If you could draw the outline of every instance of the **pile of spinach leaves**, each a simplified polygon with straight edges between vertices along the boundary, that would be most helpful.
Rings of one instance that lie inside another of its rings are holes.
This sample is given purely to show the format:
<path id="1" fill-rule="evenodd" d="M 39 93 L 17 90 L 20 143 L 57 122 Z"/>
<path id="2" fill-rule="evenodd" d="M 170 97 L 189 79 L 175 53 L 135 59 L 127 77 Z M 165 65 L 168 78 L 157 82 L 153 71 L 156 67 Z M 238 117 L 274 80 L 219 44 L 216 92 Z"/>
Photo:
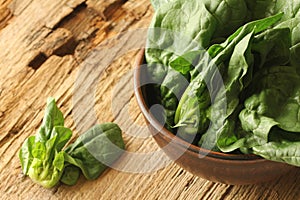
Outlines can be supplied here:
<path id="1" fill-rule="evenodd" d="M 166 127 L 178 136 L 189 142 L 211 150 L 225 152 L 253 153 L 270 160 L 286 163 L 300 167 L 300 0 L 287 1 L 283 0 L 270 1 L 246 0 L 152 0 L 155 13 L 148 32 L 145 56 L 148 67 L 148 73 L 151 79 L 157 83 L 155 87 L 155 94 L 164 108 L 164 115 L 166 119 Z"/>
<path id="2" fill-rule="evenodd" d="M 75 185 L 81 173 L 88 179 L 95 179 L 109 166 L 120 157 L 125 147 L 120 128 L 115 123 L 105 123 L 96 125 L 86 132 L 77 138 L 75 142 L 69 145 L 64 150 L 63 148 L 70 141 L 73 132 L 68 128 L 64 127 L 64 120 L 62 112 L 58 108 L 55 102 L 54 98 L 48 98 L 47 106 L 41 127 L 39 129 L 36 135 L 28 137 L 24 142 L 19 152 L 19 156 L 24 175 L 28 175 L 32 180 L 46 188 L 51 188 L 58 184 L 60 181 L 68 185 Z"/>

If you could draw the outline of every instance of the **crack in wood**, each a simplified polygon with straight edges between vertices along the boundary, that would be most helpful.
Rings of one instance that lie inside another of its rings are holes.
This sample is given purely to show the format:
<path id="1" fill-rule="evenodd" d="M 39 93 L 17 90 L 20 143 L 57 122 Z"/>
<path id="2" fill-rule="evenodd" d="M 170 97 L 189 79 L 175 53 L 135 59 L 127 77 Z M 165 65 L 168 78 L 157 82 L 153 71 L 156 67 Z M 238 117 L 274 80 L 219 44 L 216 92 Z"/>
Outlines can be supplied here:
<path id="1" fill-rule="evenodd" d="M 48 58 L 44 53 L 41 52 L 39 53 L 29 62 L 28 66 L 35 70 L 39 69 L 40 67 Z"/>
<path id="2" fill-rule="evenodd" d="M 86 1 L 88 6 L 91 7 L 96 10 L 101 17 L 104 21 L 108 21 L 112 18 L 114 13 L 122 7 L 128 0 L 108 0 L 104 1 L 94 0 L 88 0 Z"/>
<path id="3" fill-rule="evenodd" d="M 117 31 L 119 32 L 126 31 L 128 27 L 135 23 L 137 21 L 137 17 L 135 17 L 130 21 L 123 23 L 114 30 L 113 22 L 106 27 L 101 16 L 97 10 L 98 1 L 95 6 L 90 6 L 91 1 L 85 1 L 73 7 L 73 11 L 69 14 L 61 19 L 51 30 L 44 40 L 40 42 L 35 46 L 37 50 L 41 52 L 30 62 L 30 67 L 36 70 L 52 55 L 56 55 L 62 57 L 68 55 L 74 55 L 77 61 L 77 50 L 81 52 L 84 51 L 89 52 L 93 47 L 91 41 L 98 37 L 97 33 L 100 29 L 105 32 L 112 32 Z M 128 0 L 112 0 L 105 3 L 102 14 L 106 16 L 106 20 L 113 17 L 113 21 L 118 20 L 120 14 L 125 12 L 126 5 L 122 11 L 115 14 L 116 10 L 119 10 Z M 144 15 L 146 11 L 145 11 L 140 14 Z M 84 59 L 84 54 L 82 54 L 83 58 L 80 60 Z M 59 29 L 61 33 L 57 33 Z M 130 12 L 126 14 L 130 14 Z"/>
<path id="4" fill-rule="evenodd" d="M 122 7 L 122 5 L 126 3 L 129 0 L 120 0 L 113 2 L 113 3 L 106 7 L 104 11 L 103 12 L 104 20 L 107 21 L 112 17 L 116 10 L 117 10 Z"/>
<path id="5" fill-rule="evenodd" d="M 60 27 L 64 27 L 64 25 L 68 23 L 75 17 L 76 17 L 77 14 L 81 12 L 87 8 L 87 4 L 84 2 L 80 4 L 75 7 L 72 12 L 63 18 L 55 25 L 54 24 L 53 30 L 54 30 Z"/>
<path id="6" fill-rule="evenodd" d="M 78 41 L 75 40 L 72 34 L 68 35 L 62 35 L 62 36 L 57 38 L 52 42 L 52 46 L 48 46 L 46 50 L 48 52 L 48 56 L 55 55 L 62 57 L 66 55 L 73 55 L 78 44 Z"/>
<path id="7" fill-rule="evenodd" d="M 82 35 L 86 35 L 87 38 L 95 36 L 95 30 L 88 32 L 90 30 L 90 23 L 94 18 L 96 14 L 89 9 L 88 10 L 85 1 L 74 8 L 72 12 L 68 15 L 60 20 L 49 33 L 42 42 L 35 46 L 39 49 L 40 53 L 37 55 L 30 61 L 29 66 L 35 70 L 37 70 L 50 56 L 55 55 L 62 57 L 68 55 L 74 55 L 76 49 L 80 41 L 83 38 Z"/>

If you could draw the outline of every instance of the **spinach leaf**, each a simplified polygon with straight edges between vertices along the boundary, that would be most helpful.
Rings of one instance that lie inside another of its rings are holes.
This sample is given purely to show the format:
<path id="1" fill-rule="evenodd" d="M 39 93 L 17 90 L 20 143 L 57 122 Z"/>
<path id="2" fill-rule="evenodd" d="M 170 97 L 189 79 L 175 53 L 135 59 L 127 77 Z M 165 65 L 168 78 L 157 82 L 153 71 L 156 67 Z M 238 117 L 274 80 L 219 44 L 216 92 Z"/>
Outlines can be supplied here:
<path id="1" fill-rule="evenodd" d="M 215 44 L 209 47 L 207 51 L 208 55 L 204 54 L 204 57 L 201 57 L 199 62 L 191 72 L 191 80 L 192 80 L 204 69 L 206 70 L 210 70 L 210 67 L 203 67 L 203 65 L 205 66 L 209 66 L 208 61 L 212 60 L 213 65 L 217 66 L 224 62 L 228 61 L 236 45 L 248 34 L 252 32 L 253 32 L 254 35 L 258 34 L 270 27 L 279 21 L 283 15 L 283 13 L 280 13 L 273 16 L 258 20 L 250 22 L 241 27 L 237 30 L 224 41 L 223 43 L 219 44 Z M 219 68 L 220 72 L 225 70 Z M 201 62 L 204 58 L 205 62 Z"/>
<path id="2" fill-rule="evenodd" d="M 245 107 L 241 112 L 239 116 L 241 124 L 244 130 L 248 132 L 245 138 L 246 139 L 244 146 L 252 149 L 249 151 L 268 159 L 281 162 L 285 162 L 299 167 L 299 159 L 300 125 L 298 109 L 300 105 L 299 100 L 300 92 L 299 94 L 300 81 L 299 76 L 296 72 L 296 68 L 291 66 L 272 66 L 274 67 L 265 68 L 259 71 L 254 79 L 250 92 L 250 96 L 245 100 Z"/>
<path id="3" fill-rule="evenodd" d="M 253 31 L 255 35 L 269 28 L 280 20 L 284 15 L 283 13 L 278 13 L 278 14 L 268 17 L 254 21 L 252 21 L 242 26 L 236 30 L 233 34 L 228 37 L 226 41 L 221 44 L 216 44 L 211 46 L 208 50 L 209 55 L 213 57 L 215 57 L 219 52 L 223 50 L 227 47 L 230 46 L 234 46 L 244 37 L 249 33 Z"/>
<path id="4" fill-rule="evenodd" d="M 152 5 L 154 8 L 156 10 L 163 5 L 168 3 L 174 0 L 151 0 Z"/>
<path id="5" fill-rule="evenodd" d="M 149 66 L 149 71 L 153 79 L 159 82 L 164 78 L 168 70 L 169 61 L 175 59 L 180 55 L 182 55 L 186 52 L 194 49 L 198 50 L 200 48 L 208 46 L 216 27 L 216 20 L 206 8 L 202 1 L 190 0 L 192 1 L 176 0 L 162 6 L 158 9 L 152 21 L 148 32 L 147 43 L 145 54 L 146 59 Z M 152 64 L 160 64 L 165 67 L 160 67 L 160 71 L 157 71 L 157 66 Z"/>
<path id="6" fill-rule="evenodd" d="M 161 84 L 160 88 L 161 100 L 162 105 L 164 105 L 164 110 L 166 117 L 166 127 L 171 130 L 174 125 L 174 118 L 176 107 L 178 104 L 178 100 L 181 96 L 188 84 L 188 82 L 184 76 L 180 73 L 176 71 L 171 68 L 169 68 L 168 72 L 166 76 L 166 77 Z"/>
<path id="7" fill-rule="evenodd" d="M 246 2 L 243 0 L 217 0 L 213 1 L 209 0 L 203 0 L 205 6 L 210 13 L 212 13 L 212 16 L 216 19 L 217 23 L 216 29 L 213 35 L 213 39 L 227 37 L 240 27 L 242 25 L 250 20 L 248 12 L 248 8 Z"/>
<path id="8" fill-rule="evenodd" d="M 205 50 L 198 50 L 194 51 L 190 51 L 170 61 L 170 67 L 184 75 L 188 74 L 194 67 L 199 59 L 199 58 L 203 59 L 205 52 Z"/>
<path id="9" fill-rule="evenodd" d="M 217 67 L 213 65 L 207 66 L 215 69 L 205 69 L 191 82 L 181 99 L 175 116 L 175 123 L 179 126 L 186 126 L 188 130 L 191 127 L 198 127 L 193 132 L 189 131 L 190 134 L 195 135 L 200 132 L 201 135 L 208 127 L 209 117 L 213 122 L 213 127 L 210 128 L 217 130 L 216 126 L 223 124 L 220 120 L 223 116 L 224 120 L 232 114 L 239 102 L 238 99 L 238 95 L 243 85 L 243 77 L 245 76 L 248 69 L 248 64 L 244 56 L 245 53 L 248 49 L 253 33 L 249 33 L 246 37 L 241 40 L 236 46 L 233 52 L 228 68 L 228 73 L 224 76 L 228 77 L 224 81 L 225 87 L 228 90 L 221 90 L 215 100 L 209 91 L 218 91 L 219 84 L 211 85 L 209 90 L 207 89 L 206 84 L 211 82 L 216 83 L 220 77 L 213 78 L 215 72 L 209 75 L 209 70 L 213 71 L 213 70 L 217 71 Z M 216 136 L 212 131 L 208 131 L 202 138 L 199 145 L 203 144 L 204 140 L 214 142 L 209 146 L 207 142 L 206 146 L 214 147 Z M 211 102 L 211 96 L 214 102 L 214 107 L 219 107 L 216 109 L 210 110 L 209 115 L 206 114 Z M 228 104 L 226 112 L 220 115 L 220 110 L 225 110 L 221 106 L 225 107 L 227 102 Z M 216 60 L 217 63 L 220 60 Z M 218 118 L 218 121 L 214 120 Z M 228 135 L 226 135 L 227 139 Z"/>
<path id="10" fill-rule="evenodd" d="M 244 135 L 238 132 L 236 123 L 238 114 L 242 110 L 237 106 L 240 102 L 241 94 L 248 86 L 252 82 L 253 70 L 257 70 L 252 67 L 255 63 L 257 69 L 260 65 L 267 66 L 272 66 L 273 63 L 286 64 L 289 60 L 290 34 L 289 29 L 270 29 L 272 30 L 267 30 L 255 36 L 251 45 L 251 54 L 249 50 L 248 53 L 242 54 L 243 50 L 237 50 L 240 56 L 233 54 L 230 60 L 228 69 L 224 75 L 224 83 L 226 88 L 226 97 L 227 105 L 227 118 L 222 128 L 217 131 L 217 143 L 219 148 L 224 152 L 229 152 L 243 146 L 250 146 L 245 144 L 245 140 Z M 262 141 L 256 137 L 256 139 L 251 138 L 251 143 L 262 143 Z M 260 56 L 259 63 L 254 59 L 253 53 Z M 274 125 L 274 121 L 266 121 L 266 124 L 269 124 L 270 128 Z M 244 68 L 242 75 L 239 75 L 244 66 L 251 66 L 249 67 Z M 233 82 L 229 85 L 227 81 L 228 77 Z M 239 81 L 236 81 L 235 77 L 239 77 L 240 76 Z M 247 120 L 251 122 L 252 118 Z M 234 67 L 231 69 L 230 64 Z M 242 59 L 244 55 L 246 59 Z M 219 104 L 222 100 L 218 100 Z M 245 63 L 242 61 L 248 61 Z"/>
<path id="11" fill-rule="evenodd" d="M 69 167 L 62 177 L 62 181 L 66 184 L 72 185 L 75 184 L 78 178 L 78 169 L 80 169 L 84 176 L 88 179 L 95 179 L 110 165 L 118 159 L 123 152 L 125 146 L 122 137 L 121 130 L 117 124 L 111 123 L 103 123 L 105 124 L 96 125 L 90 129 L 85 133 L 79 137 L 74 143 L 68 146 L 65 150 L 66 153 L 64 154 L 66 163 L 68 163 Z M 74 170 L 77 166 L 76 172 Z"/>
<path id="12" fill-rule="evenodd" d="M 288 1 L 284 0 L 278 0 L 274 1 L 266 0 L 248 0 L 248 5 L 252 5 L 249 7 L 251 7 L 252 19 L 258 19 L 273 15 L 279 12 L 284 12 L 285 14 L 286 15 L 282 18 L 282 22 L 283 21 L 300 16 L 300 1 L 298 0 L 292 0 Z"/>
<path id="13" fill-rule="evenodd" d="M 230 1 L 219 0 L 215 2 L 207 1 L 201 1 L 193 0 L 189 1 L 181 0 L 175 0 L 161 6 L 156 12 L 150 25 L 147 39 L 146 58 L 148 64 L 159 63 L 168 66 L 170 58 L 172 60 L 185 53 L 194 49 L 197 50 L 203 48 L 207 48 L 212 40 L 221 37 L 226 37 L 233 32 L 246 21 L 247 16 L 247 7 L 244 1 L 236 0 L 228 0 Z"/>
<path id="14" fill-rule="evenodd" d="M 29 177 L 35 182 L 41 184 L 43 187 L 50 188 L 56 185 L 59 181 L 62 175 L 64 168 L 64 158 L 63 153 L 61 149 L 70 138 L 72 133 L 71 130 L 64 127 L 55 128 L 53 130 L 52 136 L 46 142 L 42 142 L 36 141 L 33 147 L 32 151 L 33 159 L 28 172 Z"/>
<path id="15" fill-rule="evenodd" d="M 240 94 L 252 81 L 252 74 L 254 69 L 248 69 L 243 73 L 245 77 L 243 81 L 240 78 L 240 86 L 238 90 L 234 89 L 233 85 L 226 82 L 226 77 L 227 79 L 229 74 L 233 72 L 232 77 L 236 77 L 241 72 L 237 69 L 230 69 L 230 67 L 226 70 L 228 74 L 224 74 L 225 79 L 224 80 L 225 87 L 229 89 L 226 90 L 227 110 L 227 118 L 222 128 L 217 131 L 217 143 L 219 148 L 224 152 L 229 152 L 234 150 L 237 148 L 249 146 L 256 144 L 260 144 L 267 141 L 267 136 L 256 135 L 247 139 L 248 142 L 246 142 L 245 134 L 239 133 L 236 122 L 237 116 L 241 110 L 237 107 L 239 103 L 239 99 L 241 98 Z M 290 34 L 289 29 L 271 29 L 259 34 L 255 37 L 251 46 L 251 52 L 259 55 L 260 59 L 259 58 L 260 64 L 256 60 L 255 64 L 259 69 L 259 65 L 269 66 L 273 63 L 286 64 L 289 60 Z M 230 62 L 235 59 L 237 63 L 233 63 L 233 66 L 247 66 L 247 62 L 243 65 L 241 61 L 243 61 L 242 57 L 239 57 L 233 54 Z M 274 121 L 265 119 L 261 119 L 266 122 L 264 123 L 269 125 L 269 130 L 274 125 Z M 250 61 L 250 66 L 254 64 L 254 57 L 248 53 L 248 57 L 246 60 Z M 249 118 L 246 120 L 250 123 L 252 122 L 253 118 Z M 235 106 L 230 105 L 232 102 L 236 102 Z M 248 131 L 248 130 L 243 127 L 243 131 Z M 231 109 L 232 116 L 229 115 Z M 236 82 L 232 82 L 236 85 L 237 87 Z M 222 102 L 219 99 L 218 102 Z M 231 99 L 234 97 L 236 99 Z M 242 52 L 241 50 L 238 52 Z"/>
<path id="16" fill-rule="evenodd" d="M 120 128 L 116 124 L 108 123 L 95 126 L 77 139 L 75 143 L 67 147 L 65 151 L 63 149 L 72 136 L 72 131 L 64 126 L 64 121 L 62 113 L 58 108 L 53 98 L 48 98 L 46 110 L 42 125 L 35 136 L 28 137 L 24 142 L 19 152 L 19 157 L 24 175 L 28 175 L 32 180 L 46 188 L 54 187 L 60 181 L 69 185 L 74 185 L 79 177 L 81 170 L 87 179 L 96 179 L 103 171 L 107 165 L 111 164 L 121 155 L 124 144 L 122 137 Z"/>
<path id="17" fill-rule="evenodd" d="M 257 146 L 253 147 L 253 153 L 254 153 L 263 157 L 269 160 L 271 160 L 279 162 L 283 162 L 296 166 L 300 167 L 300 150 L 299 145 L 300 147 L 300 142 L 299 139 L 296 143 L 296 141 L 291 141 L 273 142 L 269 142 L 264 145 L 260 146 Z"/>
<path id="18" fill-rule="evenodd" d="M 220 133 L 218 134 L 220 138 L 218 144 L 221 147 L 225 150 L 225 146 L 228 146 L 228 141 L 232 143 L 236 141 L 236 137 L 233 133 L 234 125 L 234 120 L 230 120 L 220 129 L 223 123 L 220 117 L 224 116 L 223 120 L 229 117 L 235 110 L 239 103 L 239 94 L 243 88 L 248 86 L 251 78 L 247 72 L 250 65 L 250 70 L 253 64 L 253 57 L 249 50 L 250 46 L 250 42 L 255 34 L 259 33 L 275 23 L 282 17 L 282 13 L 271 17 L 249 23 L 240 28 L 234 33 L 223 43 L 219 45 L 214 45 L 209 48 L 208 53 L 212 58 L 208 65 L 206 66 L 197 65 L 194 71 L 199 69 L 200 73 L 192 72 L 192 73 L 197 75 L 191 82 L 182 97 L 176 110 L 175 121 L 176 126 L 181 127 L 185 126 L 190 131 L 186 131 L 182 128 L 183 132 L 189 132 L 189 134 L 195 135 L 200 132 L 201 134 L 208 126 L 208 118 L 214 119 L 218 119 L 218 123 L 214 122 L 212 124 L 217 127 L 211 128 Z M 220 115 L 220 109 L 212 109 L 217 110 L 217 114 L 211 113 L 211 108 L 209 114 L 213 116 L 207 116 L 209 104 L 206 100 L 216 102 L 214 107 L 224 109 L 222 107 L 227 106 L 226 114 Z M 216 94 L 219 90 L 221 77 L 215 75 L 219 72 L 227 72 L 223 74 L 224 78 L 225 90 L 222 90 L 218 97 L 214 100 L 215 97 L 208 92 L 213 90 Z M 204 140 L 210 141 L 216 143 L 216 135 L 212 131 L 208 131 L 201 140 L 199 145 L 203 145 Z M 228 65 L 226 68 L 226 60 L 230 60 Z M 204 59 L 206 62 L 200 64 L 206 64 L 209 59 Z M 213 144 L 205 145 L 212 148 Z M 228 131 L 231 135 L 232 139 L 229 138 Z M 191 127 L 199 127 L 199 129 L 195 128 L 191 129 Z M 227 136 L 229 139 L 224 140 Z M 204 104 L 201 102 L 207 102 Z"/>
<path id="19" fill-rule="evenodd" d="M 291 38 L 290 57 L 290 61 L 291 65 L 296 66 L 298 66 L 300 62 L 299 54 L 300 52 L 300 33 L 299 35 L 300 29 L 300 17 L 296 17 L 298 18 L 294 18 L 284 21 L 276 26 L 275 28 L 286 28 L 290 29 L 291 34 Z M 300 67 L 299 66 L 297 70 L 299 74 L 300 68 Z"/>
<path id="20" fill-rule="evenodd" d="M 285 131 L 277 127 L 273 127 L 269 135 L 269 139 L 268 143 L 264 143 L 259 145 L 254 146 L 252 152 L 265 158 L 271 160 L 280 162 L 284 162 L 292 165 L 299 166 L 300 166 L 300 134 L 298 133 Z"/>
<path id="21" fill-rule="evenodd" d="M 62 176 L 60 180 L 63 183 L 67 185 L 72 186 L 76 184 L 80 176 L 80 168 L 76 167 L 77 166 L 70 164 L 69 162 L 67 163 L 66 163 L 64 171 Z M 68 157 L 69 159 L 73 159 L 69 157 L 68 154 L 65 154 L 65 157 Z M 68 160 L 67 158 L 66 160 Z M 77 162 L 79 162 L 78 160 Z"/>
<path id="22" fill-rule="evenodd" d="M 282 22 L 275 27 L 273 28 L 278 29 L 282 29 L 286 28 L 290 29 L 291 35 L 291 42 L 292 46 L 297 44 L 300 43 L 300 38 L 299 34 L 300 26 L 300 17 L 296 17 L 298 18 L 293 18 Z"/>
<path id="23" fill-rule="evenodd" d="M 147 43 L 147 47 L 145 52 L 145 56 L 148 64 L 148 71 L 152 79 L 158 83 L 162 83 L 162 86 L 158 89 L 162 98 L 161 104 L 165 107 L 165 111 L 167 120 L 167 127 L 173 126 L 174 115 L 178 102 L 178 97 L 186 88 L 187 84 L 178 84 L 184 76 L 189 82 L 189 77 L 188 73 L 193 69 L 192 60 L 197 60 L 201 56 L 203 49 L 210 45 L 211 41 L 220 37 L 224 37 L 233 32 L 239 26 L 244 23 L 247 17 L 247 7 L 244 1 L 236 0 L 225 1 L 220 0 L 213 4 L 208 1 L 201 1 L 193 0 L 189 1 L 181 0 L 176 0 L 160 5 L 157 9 L 148 32 Z M 174 69 L 180 73 L 174 73 Z M 174 94 L 173 91 L 180 91 Z M 223 28 L 226 24 L 226 30 Z M 155 1 L 158 2 L 166 2 L 164 1 Z"/>
<path id="24" fill-rule="evenodd" d="M 64 120 L 63 115 L 56 105 L 55 100 L 55 99 L 51 97 L 47 99 L 47 105 L 43 120 L 42 124 L 36 136 L 36 141 L 40 141 L 43 142 L 47 141 L 50 137 L 50 135 L 54 126 L 64 126 Z"/>
<path id="25" fill-rule="evenodd" d="M 209 124 L 208 113 L 207 109 L 211 102 L 209 91 L 207 89 L 206 84 L 202 81 L 198 82 L 196 78 L 195 80 L 191 82 L 181 98 L 178 106 L 176 110 L 175 118 L 174 119 L 175 127 L 179 127 L 178 128 L 176 135 L 182 138 L 191 143 L 195 143 L 197 139 L 196 133 L 203 133 L 208 128 Z"/>
<path id="26" fill-rule="evenodd" d="M 22 145 L 22 146 L 19 152 L 19 156 L 21 163 L 22 170 L 25 175 L 28 175 L 28 171 L 33 159 L 32 150 L 35 140 L 35 136 L 31 136 L 27 138 L 26 139 Z"/>
<path id="27" fill-rule="evenodd" d="M 224 121 L 222 124 L 220 119 L 215 120 L 217 116 L 213 112 L 211 118 L 213 123 L 217 130 L 216 133 L 217 142 L 216 142 L 219 149 L 224 152 L 232 151 L 232 147 L 229 146 L 239 140 L 234 132 L 235 126 L 235 120 L 237 115 L 239 102 L 239 95 L 244 88 L 248 86 L 252 78 L 245 76 L 252 70 L 253 62 L 253 55 L 250 53 L 251 49 L 251 42 L 253 38 L 254 31 L 242 39 L 236 46 L 230 59 L 227 71 L 224 75 L 224 83 L 225 89 L 220 91 L 220 92 L 216 98 L 215 105 L 212 105 L 213 110 L 218 109 L 222 109 L 221 106 L 226 106 L 226 110 L 224 114 Z M 237 147 L 235 143 L 234 148 Z M 217 110 L 217 115 L 219 112 Z"/>
<path id="28" fill-rule="evenodd" d="M 252 94 L 245 102 L 245 108 L 240 115 L 240 119 L 244 130 L 253 132 L 253 134 L 260 136 L 267 140 L 271 128 L 275 125 L 286 131 L 296 132 L 300 132 L 300 127 L 299 114 L 298 112 L 300 104 L 299 100 L 300 92 L 300 77 L 296 72 L 296 68 L 289 66 L 275 66 L 270 68 L 262 70 L 255 79 L 252 86 Z"/>
<path id="29" fill-rule="evenodd" d="M 56 105 L 54 98 L 48 98 L 47 102 L 47 106 L 45 114 L 42 125 L 37 134 L 26 139 L 21 148 L 19 152 L 19 157 L 21 162 L 22 170 L 24 174 L 29 176 L 33 181 L 43 186 L 43 187 L 50 188 L 54 186 L 58 183 L 63 172 L 64 166 L 64 158 L 63 154 L 61 150 L 71 137 L 72 133 L 70 129 L 63 127 L 64 123 L 63 115 Z"/>
<path id="30" fill-rule="evenodd" d="M 256 36 L 255 35 L 255 40 L 252 47 L 252 51 L 257 55 L 255 66 L 256 66 L 256 72 L 259 68 L 266 67 L 276 65 L 285 65 L 289 63 L 290 61 L 291 34 L 291 33 L 289 28 L 273 28 L 275 29 L 270 29 Z"/>
<path id="31" fill-rule="evenodd" d="M 290 64 L 296 66 L 300 63 L 299 55 L 300 51 L 299 34 L 299 29 L 300 7 L 300 0 L 293 0 L 289 1 L 281 0 L 271 1 L 265 0 L 261 1 L 255 0 L 247 0 L 247 4 L 250 10 L 251 16 L 252 14 L 252 19 L 259 19 L 268 16 L 272 15 L 279 12 L 284 12 L 284 16 L 282 18 L 280 22 L 275 28 L 289 28 L 291 32 L 292 44 L 290 48 Z M 297 69 L 297 72 L 300 73 L 300 69 Z"/>

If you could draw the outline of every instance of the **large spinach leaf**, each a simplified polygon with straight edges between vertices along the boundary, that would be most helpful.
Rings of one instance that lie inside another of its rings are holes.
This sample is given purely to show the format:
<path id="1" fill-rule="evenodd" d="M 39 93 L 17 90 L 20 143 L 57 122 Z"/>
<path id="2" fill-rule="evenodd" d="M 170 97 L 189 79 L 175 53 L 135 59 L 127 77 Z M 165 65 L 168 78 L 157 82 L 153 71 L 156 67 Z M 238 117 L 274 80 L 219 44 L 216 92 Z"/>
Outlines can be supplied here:
<path id="1" fill-rule="evenodd" d="M 296 72 L 296 68 L 289 66 L 274 66 L 260 71 L 255 78 L 251 87 L 251 96 L 245 100 L 245 109 L 240 112 L 240 119 L 243 129 L 252 133 L 257 136 L 262 138 L 266 141 L 268 141 L 269 132 L 274 125 L 286 131 L 295 132 L 300 132 L 300 120 L 299 116 L 300 102 L 299 95 L 300 97 L 300 77 Z"/>
<path id="2" fill-rule="evenodd" d="M 271 160 L 281 162 L 283 162 L 300 167 L 300 134 L 298 133 L 283 131 L 282 129 L 274 127 L 271 131 L 269 135 L 269 142 L 264 144 L 254 146 L 252 152 L 265 158 Z"/>

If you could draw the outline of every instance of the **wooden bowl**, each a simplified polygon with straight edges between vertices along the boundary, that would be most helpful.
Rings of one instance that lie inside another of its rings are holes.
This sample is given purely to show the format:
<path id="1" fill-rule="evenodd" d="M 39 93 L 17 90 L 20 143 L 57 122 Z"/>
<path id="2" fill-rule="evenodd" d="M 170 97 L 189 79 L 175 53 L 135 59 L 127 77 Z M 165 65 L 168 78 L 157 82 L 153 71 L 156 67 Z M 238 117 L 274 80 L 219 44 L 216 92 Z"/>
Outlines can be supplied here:
<path id="1" fill-rule="evenodd" d="M 147 85 L 141 85 L 145 78 L 145 67 L 141 67 L 145 63 L 144 54 L 144 50 L 141 50 L 137 57 L 134 75 L 134 82 L 135 94 L 137 101 L 151 133 L 157 143 L 172 160 L 184 169 L 200 177 L 211 181 L 234 185 L 239 185 L 254 184 L 273 180 L 281 176 L 286 173 L 294 167 L 284 163 L 270 161 L 262 158 L 255 155 L 235 154 L 215 152 L 193 145 L 176 136 L 165 128 L 159 122 L 151 113 L 149 109 L 150 107 L 149 102 L 152 102 L 153 98 L 154 97 L 147 93 Z"/>

